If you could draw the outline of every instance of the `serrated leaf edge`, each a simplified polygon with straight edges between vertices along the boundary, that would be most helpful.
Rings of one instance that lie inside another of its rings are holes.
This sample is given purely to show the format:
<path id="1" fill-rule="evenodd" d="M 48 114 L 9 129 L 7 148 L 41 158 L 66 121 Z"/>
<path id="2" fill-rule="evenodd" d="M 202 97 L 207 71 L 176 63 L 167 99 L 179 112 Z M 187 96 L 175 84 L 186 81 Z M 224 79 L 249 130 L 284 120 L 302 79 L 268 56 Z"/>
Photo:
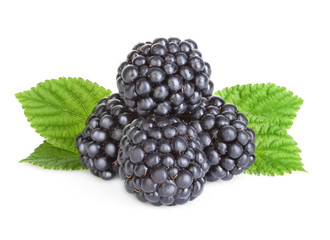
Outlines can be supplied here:
<path id="1" fill-rule="evenodd" d="M 39 87 L 44 88 L 45 85 L 50 84 L 50 82 L 54 82 L 59 85 L 64 86 L 59 83 L 62 81 L 70 80 L 71 81 L 83 81 L 87 82 L 92 85 L 93 89 L 96 87 L 104 88 L 102 89 L 109 95 L 112 93 L 111 90 L 107 89 L 100 85 L 87 79 L 71 77 L 59 77 L 58 79 L 54 79 L 46 80 L 37 84 L 35 87 L 33 87 L 29 90 L 22 91 L 15 94 L 16 99 L 22 104 L 22 107 L 24 111 L 24 115 L 26 116 L 27 120 L 30 124 L 30 125 L 35 131 L 37 133 L 41 136 L 48 142 L 57 147 L 74 153 L 78 153 L 73 151 L 74 149 L 69 146 L 62 146 L 52 141 L 46 136 L 42 133 L 36 129 L 36 127 L 33 123 L 33 116 L 28 116 L 28 110 L 23 108 L 23 103 L 22 99 L 24 98 L 24 94 L 30 94 L 28 93 L 32 91 L 35 92 L 39 97 L 39 94 L 37 90 L 35 90 Z M 71 136 L 56 137 L 52 136 L 53 139 L 57 139 L 70 140 L 74 138 Z M 73 112 L 68 109 L 68 111 L 66 111 L 72 113 L 70 114 L 76 115 L 82 119 L 82 121 L 85 121 L 87 117 L 83 115 L 78 115 L 74 112 Z M 93 93 L 93 99 L 94 97 L 96 103 L 100 100 L 95 98 L 97 97 Z M 72 96 L 76 98 L 76 96 L 68 89 Z M 58 107 L 51 104 L 50 104 L 53 108 L 57 108 Z M 90 91 L 90 95 L 88 96 L 92 96 L 93 91 Z M 86 115 L 91 114 L 86 111 Z M 69 125 L 73 125 L 71 124 L 66 124 Z"/>

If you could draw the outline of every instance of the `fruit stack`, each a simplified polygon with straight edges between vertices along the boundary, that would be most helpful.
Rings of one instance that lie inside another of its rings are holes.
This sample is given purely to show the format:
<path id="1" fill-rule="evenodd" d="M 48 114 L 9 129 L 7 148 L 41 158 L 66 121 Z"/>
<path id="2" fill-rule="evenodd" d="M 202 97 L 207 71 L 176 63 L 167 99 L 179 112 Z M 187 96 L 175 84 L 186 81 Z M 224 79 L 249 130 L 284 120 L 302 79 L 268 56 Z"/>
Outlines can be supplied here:
<path id="1" fill-rule="evenodd" d="M 206 181 L 229 180 L 248 169 L 255 161 L 255 144 L 256 136 L 253 130 L 247 127 L 248 121 L 244 114 L 238 112 L 236 106 L 232 104 L 227 104 L 220 96 L 212 96 L 214 85 L 210 79 L 211 73 L 211 66 L 204 61 L 196 43 L 190 39 L 183 41 L 177 38 L 158 38 L 152 42 L 138 43 L 128 55 L 126 60 L 118 67 L 117 86 L 120 91 L 100 100 L 87 120 L 85 129 L 77 136 L 76 145 L 79 151 L 82 165 L 87 168 L 95 175 L 107 180 L 118 174 L 125 182 L 125 187 L 128 192 L 135 194 L 138 199 L 143 202 L 149 202 L 154 205 L 171 205 L 182 204 L 194 199 L 202 193 Z"/>

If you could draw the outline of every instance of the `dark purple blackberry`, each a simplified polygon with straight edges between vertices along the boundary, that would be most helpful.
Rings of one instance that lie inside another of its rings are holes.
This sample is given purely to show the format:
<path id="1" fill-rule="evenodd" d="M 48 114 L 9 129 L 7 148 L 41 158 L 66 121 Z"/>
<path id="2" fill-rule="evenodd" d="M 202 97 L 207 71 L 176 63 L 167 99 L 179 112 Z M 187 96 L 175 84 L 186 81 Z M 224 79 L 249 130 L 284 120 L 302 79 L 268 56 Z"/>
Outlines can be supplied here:
<path id="1" fill-rule="evenodd" d="M 256 148 L 255 143 L 256 137 L 255 133 L 252 129 L 247 127 L 248 121 L 244 114 L 238 112 L 236 106 L 232 104 L 226 104 L 224 100 L 218 96 L 214 96 L 203 100 L 203 104 L 192 111 L 187 115 L 186 120 L 190 119 L 190 123 L 198 132 L 199 138 L 210 165 L 210 168 L 205 178 L 209 181 L 214 181 L 218 179 L 227 180 L 232 179 L 233 175 L 237 175 L 245 171 L 254 163 L 255 159 L 254 153 Z"/>
<path id="2" fill-rule="evenodd" d="M 144 202 L 150 202 L 155 205 L 171 205 L 182 204 L 194 199 L 201 194 L 204 184 L 204 177 L 209 168 L 207 158 L 201 147 L 197 132 L 193 127 L 187 125 L 175 117 L 164 117 L 152 115 L 147 118 L 139 118 L 135 120 L 128 126 L 124 130 L 124 136 L 120 142 L 121 147 L 118 154 L 119 175 L 125 180 L 125 187 L 128 192 L 135 194 L 138 199 Z"/>
<path id="3" fill-rule="evenodd" d="M 119 94 L 113 94 L 108 97 L 101 99 L 93 110 L 93 111 L 86 121 L 86 128 L 76 137 L 76 146 L 80 154 L 80 160 L 83 166 L 90 169 L 93 174 L 107 180 L 111 179 L 115 175 L 117 166 L 115 164 L 119 147 L 119 143 L 123 135 L 123 128 L 136 118 L 137 114 L 131 111 L 124 103 Z"/>
<path id="4" fill-rule="evenodd" d="M 153 113 L 161 116 L 172 115 L 179 116 L 192 109 L 197 107 L 201 104 L 202 98 L 211 96 L 214 88 L 213 82 L 209 78 L 211 74 L 211 69 L 209 64 L 202 59 L 202 55 L 197 48 L 197 44 L 191 40 L 182 41 L 177 38 L 158 38 L 151 43 L 149 42 L 137 44 L 129 54 L 125 62 L 118 67 L 117 84 L 120 94 L 127 105 L 137 111 L 139 115 L 145 117 Z"/>

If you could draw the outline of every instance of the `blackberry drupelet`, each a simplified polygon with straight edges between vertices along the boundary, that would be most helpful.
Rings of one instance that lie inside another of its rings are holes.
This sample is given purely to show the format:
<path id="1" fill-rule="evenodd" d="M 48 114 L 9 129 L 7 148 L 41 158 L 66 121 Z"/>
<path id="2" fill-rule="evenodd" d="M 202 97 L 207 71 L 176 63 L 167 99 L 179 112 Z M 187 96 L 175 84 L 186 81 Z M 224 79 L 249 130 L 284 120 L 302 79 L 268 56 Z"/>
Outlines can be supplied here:
<path id="1" fill-rule="evenodd" d="M 137 111 L 140 116 L 146 117 L 152 113 L 163 116 L 170 115 L 179 116 L 200 106 L 202 97 L 211 97 L 214 87 L 213 83 L 209 78 L 211 74 L 211 69 L 209 64 L 203 61 L 201 52 L 197 49 L 197 44 L 191 40 L 182 41 L 177 38 L 158 38 L 152 42 L 140 43 L 136 45 L 127 57 L 126 61 L 121 64 L 118 69 L 117 84 L 120 94 L 125 101 L 126 105 Z"/>
<path id="2" fill-rule="evenodd" d="M 255 159 L 254 153 L 256 148 L 255 143 L 256 137 L 255 133 L 252 129 L 247 127 L 248 121 L 244 114 L 238 112 L 236 106 L 232 104 L 226 104 L 224 100 L 218 96 L 213 96 L 203 100 L 203 104 L 190 114 L 187 119 L 192 119 L 189 124 L 193 126 L 198 132 L 200 140 L 208 159 L 210 165 L 210 169 L 206 175 L 206 179 L 209 181 L 214 181 L 218 179 L 227 180 L 232 179 L 233 175 L 237 175 L 245 171 L 254 163 Z"/>
<path id="3" fill-rule="evenodd" d="M 111 179 L 115 175 L 117 166 L 114 164 L 116 160 L 119 147 L 119 143 L 123 135 L 123 128 L 136 118 L 137 114 L 129 110 L 125 105 L 119 94 L 113 94 L 108 97 L 101 99 L 93 110 L 92 114 L 87 118 L 85 129 L 76 137 L 76 146 L 80 154 L 80 160 L 83 166 L 90 169 L 93 174 L 107 180 Z"/>
<path id="4" fill-rule="evenodd" d="M 135 120 L 128 126 L 124 128 L 124 136 L 120 143 L 117 162 L 119 166 L 119 176 L 125 180 L 125 187 L 128 192 L 134 193 L 139 200 L 145 202 L 149 202 L 155 205 L 171 205 L 182 204 L 194 199 L 201 194 L 205 182 L 204 177 L 209 168 L 206 156 L 202 149 L 197 135 L 197 131 L 192 127 L 187 125 L 175 117 L 165 117 L 152 115 L 147 118 L 139 118 Z"/>

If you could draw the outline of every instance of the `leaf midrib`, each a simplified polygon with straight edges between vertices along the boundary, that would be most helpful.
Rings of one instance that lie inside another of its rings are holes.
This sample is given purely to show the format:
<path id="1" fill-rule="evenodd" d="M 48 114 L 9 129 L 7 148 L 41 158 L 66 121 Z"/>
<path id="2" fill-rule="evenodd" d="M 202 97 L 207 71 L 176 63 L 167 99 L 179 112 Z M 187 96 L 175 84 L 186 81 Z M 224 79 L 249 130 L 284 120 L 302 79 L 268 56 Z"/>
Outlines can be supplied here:
<path id="1" fill-rule="evenodd" d="M 57 95 L 53 95 L 60 101 L 62 105 L 61 107 L 55 105 L 49 102 L 38 93 L 38 91 L 34 91 L 40 98 L 44 100 L 44 102 L 32 96 L 28 101 L 30 100 L 31 101 L 33 100 L 39 103 L 42 103 L 46 105 L 54 108 L 55 109 L 59 110 L 64 111 L 80 118 L 86 119 L 84 118 L 87 117 L 83 115 L 76 112 L 70 110 L 66 108 L 63 108 L 63 102 L 59 99 Z"/>

